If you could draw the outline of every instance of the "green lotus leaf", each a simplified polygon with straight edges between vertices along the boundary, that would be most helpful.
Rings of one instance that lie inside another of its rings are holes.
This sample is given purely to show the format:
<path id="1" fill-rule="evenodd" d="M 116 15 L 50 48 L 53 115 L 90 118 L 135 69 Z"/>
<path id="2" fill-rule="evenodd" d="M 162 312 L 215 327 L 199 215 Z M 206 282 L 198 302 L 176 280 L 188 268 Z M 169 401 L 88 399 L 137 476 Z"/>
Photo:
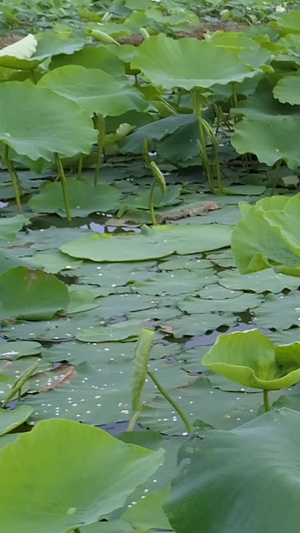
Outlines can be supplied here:
<path id="1" fill-rule="evenodd" d="M 299 47 L 300 41 L 300 37 L 299 33 L 297 34 L 289 33 L 283 37 L 278 41 L 277 45 L 283 48 L 283 53 L 287 53 L 289 56 L 293 56 L 296 58 L 300 57 Z M 292 58 L 290 57 L 290 61 Z"/>
<path id="2" fill-rule="evenodd" d="M 239 82 L 255 73 L 243 64 L 235 55 L 208 42 L 185 38 L 178 40 L 173 39 L 162 34 L 148 38 L 137 50 L 136 55 L 131 63 L 132 68 L 140 69 L 152 83 L 171 90 L 175 87 L 180 87 L 189 91 L 194 88 L 208 88 L 217 83 L 224 85 L 231 82 Z"/>
<path id="3" fill-rule="evenodd" d="M 25 70 L 33 70 L 43 61 L 48 58 L 57 54 L 71 54 L 75 51 L 80 49 L 84 46 L 85 40 L 81 37 L 74 37 L 62 38 L 50 32 L 41 34 L 36 41 L 34 36 L 29 35 L 25 38 L 1 50 L 0 63 L 1 66 L 12 69 Z"/>
<path id="4" fill-rule="evenodd" d="M 0 221 L 0 240 L 8 241 L 12 241 L 15 239 L 17 232 L 21 230 L 28 220 L 22 215 L 17 215 L 13 217 L 1 218 Z"/>
<path id="5" fill-rule="evenodd" d="M 299 93 L 300 85 L 300 75 L 296 75 L 294 76 L 286 76 L 279 81 L 275 87 L 273 91 L 274 97 L 278 99 L 281 103 L 288 103 L 292 105 L 300 105 L 300 97 Z"/>
<path id="6" fill-rule="evenodd" d="M 265 118 L 259 119 L 246 119 L 239 122 L 235 127 L 235 132 L 232 138 L 232 144 L 239 154 L 252 153 L 256 155 L 259 161 L 268 165 L 272 166 L 282 158 L 290 168 L 295 169 L 300 163 L 300 146 L 294 142 L 300 127 L 300 116 L 286 116 L 284 117 L 280 116 L 269 116 L 267 120 Z"/>
<path id="7" fill-rule="evenodd" d="M 189 461 L 183 466 L 172 484 L 171 492 L 164 506 L 165 511 L 174 530 L 178 533 L 198 533 L 202 531 L 213 533 L 252 533 L 260 531 L 265 533 L 290 532 L 297 530 L 300 518 L 300 510 L 298 504 L 300 493 L 300 413 L 289 409 L 281 409 L 260 416 L 240 427 L 229 431 L 210 431 L 205 434 L 205 438 L 197 442 L 198 451 L 189 455 Z"/>
<path id="8" fill-rule="evenodd" d="M 79 51 L 83 48 L 86 41 L 86 35 L 80 32 L 76 35 L 70 35 L 67 37 L 51 32 L 41 32 L 37 37 L 37 46 L 36 51 L 34 57 L 42 60 L 54 56 L 58 56 L 62 54 L 71 55 Z"/>
<path id="9" fill-rule="evenodd" d="M 42 347 L 40 343 L 32 341 L 14 341 L 10 342 L 0 343 L 0 359 L 6 359 L 13 360 L 28 356 L 37 355 L 41 354 Z"/>
<path id="10" fill-rule="evenodd" d="M 92 120 L 77 104 L 45 88 L 18 82 L 5 82 L 0 85 L 0 113 L 1 117 L 0 140 L 8 145 L 20 155 L 25 155 L 34 160 L 41 158 L 52 161 L 54 151 L 65 157 L 70 157 L 78 153 L 89 153 L 92 145 L 97 139 L 97 134 L 93 127 Z"/>
<path id="11" fill-rule="evenodd" d="M 191 224 L 183 226 L 173 226 L 165 225 L 152 228 L 144 226 L 142 232 L 138 234 L 115 235 L 109 234 L 96 234 L 78 239 L 72 242 L 65 244 L 60 248 L 62 252 L 67 254 L 72 257 L 89 259 L 93 261 L 112 262 L 138 261 L 163 257 L 176 253 L 179 255 L 186 255 L 197 252 L 211 250 L 228 246 L 231 234 L 231 228 L 227 226 L 210 225 L 206 227 Z"/>
<path id="12" fill-rule="evenodd" d="M 81 66 L 73 65 L 69 65 L 52 70 L 40 79 L 39 86 L 45 87 L 67 98 L 74 101 L 91 116 L 95 113 L 114 116 L 120 115 L 131 110 L 144 111 L 148 106 L 148 102 L 143 98 L 141 93 L 130 85 L 126 80 L 119 81 L 111 75 L 100 69 L 87 69 Z"/>
<path id="13" fill-rule="evenodd" d="M 289 29 L 288 33 L 294 34 L 300 33 L 300 11 L 294 10 L 291 12 L 289 12 L 282 15 L 277 21 L 277 25 L 279 29 L 283 28 L 284 29 Z"/>
<path id="14" fill-rule="evenodd" d="M 250 331 L 238 332 L 219 336 L 217 341 L 207 354 L 203 357 L 202 364 L 217 373 L 231 380 L 247 387 L 260 388 L 266 390 L 276 390 L 289 387 L 300 381 L 300 343 L 276 347 L 269 338 L 257 330 L 248 330 Z"/>
<path id="15" fill-rule="evenodd" d="M 271 53 L 269 50 L 263 49 L 257 41 L 237 32 L 219 32 L 211 37 L 210 42 L 215 46 L 237 54 L 243 64 L 250 65 L 254 68 L 258 68 L 267 62 Z"/>
<path id="16" fill-rule="evenodd" d="M 242 218 L 233 231 L 232 236 L 232 251 L 237 265 L 242 274 L 253 272 L 274 266 L 296 268 L 300 267 L 300 241 L 297 229 L 299 216 L 300 198 L 300 193 L 292 197 L 276 197 L 263 199 L 257 202 L 255 206 L 244 204 L 241 205 L 242 213 Z M 285 268 L 285 274 L 289 273 Z"/>
<path id="17" fill-rule="evenodd" d="M 128 496 L 133 492 L 137 485 L 145 481 L 163 462 L 163 450 L 152 452 L 138 446 L 123 443 L 101 430 L 74 422 L 65 420 L 49 420 L 40 422 L 31 432 L 22 434 L 14 443 L 3 448 L 0 453 L 0 467 L 3 474 L 0 483 L 0 492 L 3 506 L 0 518 L 0 528 L 7 533 L 31 533 L 36 530 L 46 533 L 65 533 L 96 522 L 124 504 Z"/>
<path id="18" fill-rule="evenodd" d="M 111 211 L 116 211 L 119 205 L 120 197 L 120 193 L 117 189 L 110 185 L 99 185 L 95 190 L 91 185 L 80 180 L 68 179 L 66 187 L 72 216 L 84 217 L 91 213 L 102 211 L 108 212 Z M 65 217 L 65 211 L 64 202 L 61 184 L 56 181 L 51 183 L 47 183 L 41 188 L 40 193 L 34 196 L 29 200 L 28 204 L 34 213 L 56 213 L 60 216 Z"/>
<path id="19" fill-rule="evenodd" d="M 44 272 L 40 270 L 31 270 L 25 267 L 18 267 L 7 271 L 0 276 L 0 318 L 19 317 L 25 318 L 31 320 L 46 320 L 52 317 L 58 311 L 67 308 L 69 301 L 69 295 L 67 286 L 53 275 Z"/>
<path id="20" fill-rule="evenodd" d="M 89 46 L 77 51 L 71 55 L 63 53 L 53 58 L 50 64 L 50 70 L 67 65 L 78 65 L 87 68 L 98 68 L 110 74 L 115 77 L 123 77 L 125 72 L 125 64 L 112 50 L 102 46 Z"/>
<path id="21" fill-rule="evenodd" d="M 13 430 L 25 422 L 29 418 L 33 411 L 33 407 L 26 405 L 21 405 L 13 409 L 0 409 L 0 436 L 1 436 Z"/>
<path id="22" fill-rule="evenodd" d="M 284 117 L 295 116 L 295 115 L 299 116 L 300 112 L 300 106 L 295 107 L 288 104 L 284 104 L 275 99 L 273 93 L 274 89 L 279 80 L 278 75 L 274 75 L 262 79 L 259 83 L 253 94 L 246 99 L 238 103 L 237 107 L 231 109 L 232 114 L 239 116 L 242 115 L 247 118 L 264 119 L 269 120 L 269 118 L 279 118 L 280 120 Z"/>

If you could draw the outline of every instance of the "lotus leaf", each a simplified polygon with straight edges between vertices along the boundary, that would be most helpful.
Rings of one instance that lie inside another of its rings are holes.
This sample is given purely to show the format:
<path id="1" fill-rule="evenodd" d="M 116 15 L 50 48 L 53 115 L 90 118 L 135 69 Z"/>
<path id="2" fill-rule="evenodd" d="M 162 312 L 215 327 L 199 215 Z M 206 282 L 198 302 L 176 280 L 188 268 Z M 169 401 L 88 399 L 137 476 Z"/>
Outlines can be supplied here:
<path id="1" fill-rule="evenodd" d="M 31 320 L 45 320 L 51 318 L 57 311 L 67 308 L 69 301 L 69 295 L 67 286 L 53 275 L 44 272 L 39 270 L 30 270 L 25 267 L 18 267 L 7 271 L 0 276 L 0 316 L 2 319 L 12 317 L 25 318 Z"/>
<path id="2" fill-rule="evenodd" d="M 0 221 L 0 240 L 9 241 L 13 241 L 15 238 L 18 231 L 22 229 L 22 227 L 26 224 L 27 220 L 23 215 L 17 215 L 13 217 L 1 218 Z"/>
<path id="3" fill-rule="evenodd" d="M 26 37 L 10 45 L 5 47 L 0 50 L 0 57 L 6 56 L 10 56 L 21 59 L 27 59 L 31 57 L 35 53 L 37 45 L 36 38 L 32 34 L 28 34 Z"/>
<path id="4" fill-rule="evenodd" d="M 282 103 L 288 103 L 292 105 L 299 105 L 300 103 L 299 91 L 300 85 L 300 75 L 296 75 L 294 76 L 286 76 L 279 81 L 275 87 L 273 91 L 274 97 L 278 99 Z"/>
<path id="5" fill-rule="evenodd" d="M 25 422 L 29 418 L 33 411 L 33 408 L 27 405 L 21 405 L 13 409 L 0 409 L 0 436 L 1 436 L 12 431 L 19 426 Z"/>
<path id="6" fill-rule="evenodd" d="M 110 185 L 99 185 L 96 189 L 82 180 L 68 179 L 66 185 L 67 192 L 72 216 L 76 217 L 84 217 L 91 213 L 102 211 L 108 212 L 117 210 L 120 200 L 120 194 L 117 189 Z M 41 188 L 40 193 L 32 197 L 28 203 L 33 212 L 38 213 L 57 213 L 60 217 L 65 217 L 65 211 L 63 195 L 61 185 L 57 182 L 47 183 Z"/>
<path id="7" fill-rule="evenodd" d="M 289 345 L 275 347 L 270 339 L 258 330 L 248 330 L 250 331 L 238 332 L 219 336 L 217 341 L 203 359 L 202 364 L 217 373 L 242 385 L 249 387 L 260 388 L 266 390 L 277 390 L 289 387 L 300 381 L 300 343 L 296 343 Z"/>
<path id="8" fill-rule="evenodd" d="M 228 429 L 238 426 L 254 418 L 261 404 L 261 394 L 255 394 L 244 393 L 241 389 L 238 393 L 225 391 L 213 387 L 210 382 L 206 377 L 202 376 L 189 386 L 176 391 L 172 391 L 171 395 L 181 408 L 192 421 L 199 419 L 217 428 Z M 143 410 L 139 421 L 143 427 L 169 435 L 178 435 L 185 433 L 186 429 L 181 419 L 174 413 L 172 408 L 164 398 L 157 396 L 154 400 L 143 406 Z M 201 370 L 201 363 L 199 357 L 199 364 L 198 368 Z"/>
<path id="9" fill-rule="evenodd" d="M 27 341 L 18 341 L 14 342 L 6 342 L 0 344 L 0 359 L 4 358 L 12 360 L 18 359 L 24 357 L 35 355 L 39 355 L 41 353 L 42 347 L 39 342 Z"/>
<path id="10" fill-rule="evenodd" d="M 148 107 L 148 102 L 144 99 L 139 91 L 131 86 L 127 80 L 118 81 L 110 74 L 98 68 L 85 68 L 81 66 L 73 65 L 68 65 L 56 69 L 43 76 L 39 83 L 39 86 L 45 87 L 69 99 L 74 101 L 91 116 L 95 113 L 106 115 L 116 116 L 132 110 L 143 111 Z"/>
<path id="11" fill-rule="evenodd" d="M 176 40 L 162 34 L 148 38 L 137 50 L 136 54 L 131 63 L 132 68 L 141 69 L 144 74 L 155 84 L 170 90 L 177 86 L 189 90 L 196 88 L 208 88 L 217 83 L 224 85 L 228 83 L 242 81 L 247 77 L 253 76 L 255 73 L 245 66 L 241 62 L 234 54 L 223 49 L 216 47 L 211 42 L 185 38 Z"/>
<path id="12" fill-rule="evenodd" d="M 271 166 L 281 159 L 285 161 L 289 168 L 294 169 L 300 164 L 300 149 L 297 143 L 294 142 L 300 127 L 300 116 L 294 116 L 284 117 L 278 116 L 274 117 L 269 116 L 268 120 L 262 119 L 244 119 L 235 126 L 235 132 L 232 139 L 232 143 L 238 153 L 242 154 L 247 153 L 252 153 L 256 155 L 259 161 Z"/>
<path id="13" fill-rule="evenodd" d="M 92 145 L 97 139 L 97 135 L 89 116 L 79 108 L 77 104 L 47 89 L 20 82 L 5 82 L 0 85 L 0 111 L 1 117 L 0 140 L 9 146 L 21 155 L 25 155 L 34 160 L 41 158 L 52 161 L 54 151 L 63 156 L 72 156 L 78 153 L 89 153 Z"/>
<path id="14" fill-rule="evenodd" d="M 189 461 L 183 466 L 172 484 L 171 492 L 164 506 L 165 511 L 173 528 L 178 533 L 199 533 L 199 523 L 203 531 L 223 533 L 252 533 L 256 531 L 271 533 L 282 531 L 292 531 L 297 529 L 300 517 L 300 512 L 298 504 L 300 493 L 299 488 L 300 448 L 300 413 L 292 410 L 282 409 L 261 416 L 236 429 L 229 431 L 217 431 L 207 432 L 204 439 L 197 443 L 199 451 L 189 455 Z M 218 504 L 218 512 L 216 512 L 216 500 Z"/>
<path id="15" fill-rule="evenodd" d="M 137 446 L 122 443 L 102 430 L 65 420 L 41 421 L 31 432 L 22 434 L 14 443 L 2 449 L 0 455 L 0 463 L 3 474 L 0 490 L 3 507 L 0 519 L 1 528 L 8 533 L 31 533 L 38 530 L 47 533 L 63 533 L 84 525 L 92 524 L 123 505 L 138 484 L 142 483 L 159 467 L 163 460 L 163 451 L 152 452 Z M 30 483 L 30 490 L 23 489 Z"/>
<path id="16" fill-rule="evenodd" d="M 78 65 L 87 68 L 98 68 L 116 77 L 123 77 L 125 70 L 125 64 L 112 50 L 102 46 L 89 46 L 77 51 L 71 55 L 67 55 L 63 53 L 53 58 L 50 65 L 50 70 L 67 65 Z"/>
<path id="17" fill-rule="evenodd" d="M 241 204 L 242 218 L 233 231 L 232 236 L 232 252 L 239 270 L 243 273 L 249 273 L 268 268 L 273 265 L 278 266 L 287 274 L 300 266 L 300 245 L 299 236 L 297 230 L 299 214 L 300 193 L 291 198 L 287 197 L 275 197 L 263 199 L 257 202 L 255 206 L 251 206 L 247 204 Z"/>
<path id="18" fill-rule="evenodd" d="M 231 228 L 227 226 L 212 225 L 207 227 L 203 227 L 195 225 L 181 226 L 173 226 L 166 225 L 162 226 L 157 226 L 152 229 L 145 226 L 141 234 L 130 234 L 114 236 L 110 234 L 93 235 L 76 240 L 62 246 L 61 251 L 73 257 L 89 259 L 93 261 L 112 262 L 138 261 L 163 257 L 176 253 L 180 255 L 185 255 L 197 252 L 226 247 L 230 240 Z"/>
<path id="19" fill-rule="evenodd" d="M 259 293 L 267 292 L 271 292 L 276 294 L 281 292 L 285 289 L 295 290 L 300 286 L 300 282 L 297 277 L 284 275 L 284 274 L 274 272 L 273 268 L 269 268 L 264 270 L 255 272 L 247 275 L 242 275 L 237 272 L 224 272 L 219 282 L 222 286 L 235 291 L 237 290 L 252 291 Z"/>

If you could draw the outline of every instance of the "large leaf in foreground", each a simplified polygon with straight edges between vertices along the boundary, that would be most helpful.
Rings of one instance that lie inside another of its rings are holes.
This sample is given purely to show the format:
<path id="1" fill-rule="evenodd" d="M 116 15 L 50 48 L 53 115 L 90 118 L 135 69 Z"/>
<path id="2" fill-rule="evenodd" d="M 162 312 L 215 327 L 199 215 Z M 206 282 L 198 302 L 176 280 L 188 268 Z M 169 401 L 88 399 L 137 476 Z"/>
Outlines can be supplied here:
<path id="1" fill-rule="evenodd" d="M 184 467 L 173 482 L 171 492 L 164 508 L 171 524 L 177 533 L 199 533 L 199 530 L 212 533 L 251 533 L 260 531 L 266 533 L 292 532 L 297 530 L 300 518 L 300 509 L 298 504 L 300 496 L 300 412 L 284 409 L 265 414 L 239 428 L 229 431 L 213 431 L 206 433 L 205 438 L 197 443 L 200 451 L 191 455 L 189 464 Z"/>
<path id="2" fill-rule="evenodd" d="M 275 347 L 271 340 L 258 330 L 248 330 L 250 331 L 238 332 L 219 336 L 217 341 L 203 359 L 202 364 L 217 373 L 231 380 L 247 387 L 260 388 L 267 390 L 278 390 L 282 388 L 287 388 L 300 381 L 300 343 L 297 343 Z"/>
<path id="3" fill-rule="evenodd" d="M 75 101 L 78 105 L 90 115 L 97 113 L 104 115 L 116 116 L 132 110 L 142 111 L 146 109 L 148 103 L 142 96 L 141 92 L 131 86 L 126 79 L 119 81 L 110 74 L 98 68 L 92 69 L 87 69 L 81 66 L 73 65 L 68 65 L 49 72 L 39 81 L 39 86 L 45 87 L 65 97 Z"/>
<path id="4" fill-rule="evenodd" d="M 161 34 L 147 39 L 137 50 L 134 58 L 131 63 L 132 68 L 140 69 L 155 84 L 170 89 L 180 87 L 189 91 L 195 87 L 208 88 L 217 83 L 223 85 L 232 82 L 239 82 L 254 74 L 249 68 L 242 64 L 238 57 L 228 51 L 215 46 L 209 42 L 186 38 L 175 40 Z"/>
<path id="5" fill-rule="evenodd" d="M 94 261 L 107 262 L 117 262 L 136 261 L 162 257 L 176 253 L 179 255 L 186 255 L 194 253 L 226 247 L 230 243 L 231 228 L 227 226 L 210 225 L 205 226 L 191 225 L 181 226 L 171 226 L 167 225 L 151 228 L 144 226 L 140 234 L 127 234 L 114 236 L 110 234 L 96 234 L 73 241 L 62 246 L 61 251 L 73 257 L 89 259 Z"/>
<path id="6" fill-rule="evenodd" d="M 7 533 L 31 533 L 36 530 L 45 533 L 62 533 L 94 522 L 122 506 L 138 484 L 144 482 L 162 463 L 163 451 L 152 452 L 137 446 L 124 444 L 101 430 L 65 420 L 50 420 L 41 422 L 29 433 L 22 434 L 17 441 L 0 452 L 0 467 L 2 474 L 0 482 L 0 494 L 2 505 L 0 520 L 0 528 Z"/>
<path id="7" fill-rule="evenodd" d="M 43 320 L 51 318 L 59 310 L 65 309 L 68 305 L 69 301 L 69 293 L 66 285 L 51 274 L 48 274 L 40 270 L 31 270 L 25 267 L 18 267 L 7 271 L 0 276 L 0 319 L 12 317 L 16 317 L 34 320 Z"/>
<path id="8" fill-rule="evenodd" d="M 233 231 L 232 236 L 232 251 L 239 270 L 243 273 L 249 273 L 264 269 L 274 265 L 284 269 L 284 273 L 287 274 L 300 266 L 300 241 L 298 229 L 299 221 L 300 193 L 293 197 L 278 197 L 266 198 L 259 201 L 253 206 L 246 204 L 241 204 L 242 218 Z"/>
<path id="9" fill-rule="evenodd" d="M 20 155 L 25 155 L 34 160 L 41 158 L 52 161 L 54 151 L 68 158 L 78 153 L 89 153 L 92 145 L 97 139 L 97 135 L 90 118 L 77 104 L 45 88 L 18 82 L 5 82 L 0 85 L 0 113 L 1 117 L 0 132 L 0 140 L 7 144 Z"/>

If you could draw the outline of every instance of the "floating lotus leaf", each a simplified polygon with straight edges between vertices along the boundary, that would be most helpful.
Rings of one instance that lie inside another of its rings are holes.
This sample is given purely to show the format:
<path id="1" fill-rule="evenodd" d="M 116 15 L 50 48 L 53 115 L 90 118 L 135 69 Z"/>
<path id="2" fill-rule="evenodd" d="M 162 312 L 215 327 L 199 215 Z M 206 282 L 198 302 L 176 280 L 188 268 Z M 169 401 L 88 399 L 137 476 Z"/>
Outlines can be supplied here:
<path id="1" fill-rule="evenodd" d="M 13 409 L 0 409 L 0 436 L 1 436 L 13 430 L 25 422 L 29 418 L 33 411 L 33 408 L 27 405 L 21 405 Z"/>
<path id="2" fill-rule="evenodd" d="M 139 69 L 155 84 L 170 90 L 177 86 L 189 90 L 196 88 L 208 88 L 217 83 L 224 85 L 231 82 L 239 82 L 255 73 L 241 63 L 238 57 L 228 51 L 215 46 L 210 42 L 186 38 L 175 40 L 162 34 L 148 38 L 137 50 L 136 55 L 131 63 L 132 68 Z"/>
<path id="3" fill-rule="evenodd" d="M 166 225 L 153 228 L 143 227 L 142 233 L 136 234 L 114 235 L 108 234 L 96 234 L 76 240 L 62 246 L 61 251 L 73 257 L 89 259 L 93 261 L 112 262 L 116 262 L 137 261 L 156 258 L 163 257 L 176 253 L 180 255 L 185 255 L 197 252 L 211 250 L 228 246 L 231 233 L 231 228 L 227 226 L 219 226 L 215 224 L 205 227 L 195 225 L 177 226 L 172 226 Z"/>
<path id="4" fill-rule="evenodd" d="M 159 467 L 163 460 L 163 451 L 152 452 L 137 446 L 123 443 L 101 430 L 74 422 L 65 420 L 50 420 L 39 423 L 31 432 L 22 434 L 17 441 L 1 450 L 0 455 L 0 467 L 3 474 L 0 483 L 0 492 L 3 506 L 0 518 L 1 529 L 7 533 L 31 533 L 36 530 L 46 533 L 65 533 L 78 527 L 96 522 L 124 504 L 127 498 L 139 484 L 143 482 Z"/>
<path id="5" fill-rule="evenodd" d="M 117 210 L 120 200 L 120 192 L 114 187 L 110 185 L 99 185 L 95 190 L 91 185 L 80 180 L 72 179 L 68 179 L 66 187 L 72 216 L 84 217 L 91 213 L 102 211 L 108 212 Z M 57 182 L 53 182 L 44 184 L 39 193 L 31 198 L 28 203 L 33 212 L 38 213 L 56 213 L 60 216 L 65 217 L 65 211 L 64 202 L 61 184 Z"/>
<path id="6" fill-rule="evenodd" d="M 65 309 L 69 303 L 69 295 L 67 286 L 53 275 L 39 270 L 31 270 L 25 267 L 18 267 L 7 271 L 0 276 L 0 318 L 19 317 L 35 320 L 49 319 L 59 310 Z"/>
<path id="7" fill-rule="evenodd" d="M 261 388 L 265 390 L 277 390 L 289 387 L 300 381 L 300 343 L 275 347 L 275 346 L 269 338 L 257 330 L 248 330 L 250 331 L 238 332 L 219 336 L 217 341 L 203 359 L 202 364 L 217 373 L 235 382 L 248 387 Z"/>
<path id="8" fill-rule="evenodd" d="M 13 241 L 15 238 L 18 231 L 22 229 L 22 227 L 29 221 L 22 215 L 17 215 L 13 217 L 1 218 L 0 221 L 0 240 L 9 241 Z"/>
<path id="9" fill-rule="evenodd" d="M 1 117 L 0 134 L 0 140 L 8 145 L 20 155 L 25 155 L 34 160 L 41 158 L 52 161 L 54 151 L 65 157 L 70 157 L 78 153 L 89 153 L 92 145 L 97 139 L 97 134 L 93 127 L 92 121 L 86 113 L 80 109 L 77 104 L 45 88 L 18 82 L 5 82 L 0 85 L 0 113 Z"/>
<path id="10" fill-rule="evenodd" d="M 256 531 L 271 533 L 297 530 L 300 518 L 300 510 L 298 505 L 300 494 L 300 413 L 292 410 L 282 409 L 258 417 L 239 428 L 229 431 L 213 431 L 205 433 L 205 438 L 197 442 L 198 451 L 189 455 L 189 459 L 181 469 L 172 484 L 171 492 L 164 506 L 165 511 L 174 530 L 178 533 L 199 533 L 200 527 L 204 532 L 229 533 L 252 533 Z"/>

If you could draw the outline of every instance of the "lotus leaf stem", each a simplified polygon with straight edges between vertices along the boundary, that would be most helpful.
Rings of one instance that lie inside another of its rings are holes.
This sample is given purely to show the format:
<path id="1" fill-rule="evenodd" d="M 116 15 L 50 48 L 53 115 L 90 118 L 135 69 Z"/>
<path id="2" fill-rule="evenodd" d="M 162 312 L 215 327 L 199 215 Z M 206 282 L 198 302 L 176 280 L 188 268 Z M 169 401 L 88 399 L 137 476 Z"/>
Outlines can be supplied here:
<path id="1" fill-rule="evenodd" d="M 129 431 L 134 431 L 135 426 L 139 417 L 141 413 L 141 411 L 136 411 L 129 422 L 128 426 L 126 431 L 131 432 Z"/>
<path id="2" fill-rule="evenodd" d="M 77 180 L 81 180 L 82 176 L 83 160 L 83 154 L 80 154 L 78 162 L 78 167 Z"/>
<path id="3" fill-rule="evenodd" d="M 210 192 L 214 193 L 214 185 L 212 173 L 210 164 L 207 153 L 205 134 L 205 129 L 201 112 L 199 93 L 196 91 L 192 92 L 192 96 L 194 107 L 195 113 L 197 117 L 198 124 L 200 137 L 200 141 L 201 151 L 199 149 L 199 153 L 202 160 L 202 164 L 205 170 L 209 186 Z"/>
<path id="4" fill-rule="evenodd" d="M 269 404 L 269 399 L 268 390 L 263 389 L 265 390 L 263 390 L 264 404 L 265 412 L 267 412 L 271 411 L 270 402 Z"/>
<path id="5" fill-rule="evenodd" d="M 80 529 L 79 528 L 75 528 L 74 531 L 74 533 L 80 533 Z"/>
<path id="6" fill-rule="evenodd" d="M 148 370 L 147 373 L 163 396 L 172 406 L 175 409 L 185 425 L 187 430 L 189 434 L 192 433 L 192 427 L 186 416 L 179 406 L 178 405 L 169 395 L 164 389 L 158 381 L 152 371 Z"/>
<path id="7" fill-rule="evenodd" d="M 7 144 L 5 147 L 5 163 L 9 172 L 14 191 L 16 202 L 18 209 L 19 213 L 22 214 L 22 207 L 20 199 L 19 189 L 18 184 L 18 180 L 12 163 L 9 158 L 9 147 Z"/>
<path id="8" fill-rule="evenodd" d="M 275 172 L 274 176 L 272 189 L 271 194 L 271 196 L 273 196 L 275 192 L 275 189 L 278 184 L 280 176 L 279 172 L 281 167 L 282 159 L 279 159 L 275 164 Z"/>
<path id="9" fill-rule="evenodd" d="M 37 85 L 37 81 L 38 81 L 35 74 L 34 69 L 31 69 L 30 73 L 31 72 L 32 79 L 35 85 Z"/>
<path id="10" fill-rule="evenodd" d="M 101 166 L 103 157 L 102 150 L 102 148 L 100 140 L 100 133 L 98 136 L 98 156 L 97 161 L 95 174 L 94 179 L 94 186 L 97 187 L 99 179 L 100 171 Z"/>
<path id="11" fill-rule="evenodd" d="M 154 181 L 151 188 L 150 195 L 150 205 L 149 205 L 151 216 L 152 224 L 155 225 L 156 225 L 156 219 L 154 209 L 154 197 L 156 182 Z"/>
<path id="12" fill-rule="evenodd" d="M 236 108 L 238 104 L 237 94 L 236 89 L 236 84 L 234 83 L 232 83 L 232 93 L 233 107 Z"/>
<path id="13" fill-rule="evenodd" d="M 98 155 L 95 173 L 94 180 L 94 186 L 97 187 L 99 178 L 100 170 L 102 164 L 103 158 L 103 149 L 105 134 L 105 120 L 103 116 L 95 113 L 93 119 L 95 128 L 98 130 Z"/>
<path id="14" fill-rule="evenodd" d="M 72 220 L 70 208 L 68 199 L 67 190 L 67 184 L 65 175 L 62 163 L 58 153 L 54 154 L 56 164 L 57 166 L 58 174 L 59 174 L 62 186 L 63 195 L 66 212 L 67 218 L 70 223 Z"/>

